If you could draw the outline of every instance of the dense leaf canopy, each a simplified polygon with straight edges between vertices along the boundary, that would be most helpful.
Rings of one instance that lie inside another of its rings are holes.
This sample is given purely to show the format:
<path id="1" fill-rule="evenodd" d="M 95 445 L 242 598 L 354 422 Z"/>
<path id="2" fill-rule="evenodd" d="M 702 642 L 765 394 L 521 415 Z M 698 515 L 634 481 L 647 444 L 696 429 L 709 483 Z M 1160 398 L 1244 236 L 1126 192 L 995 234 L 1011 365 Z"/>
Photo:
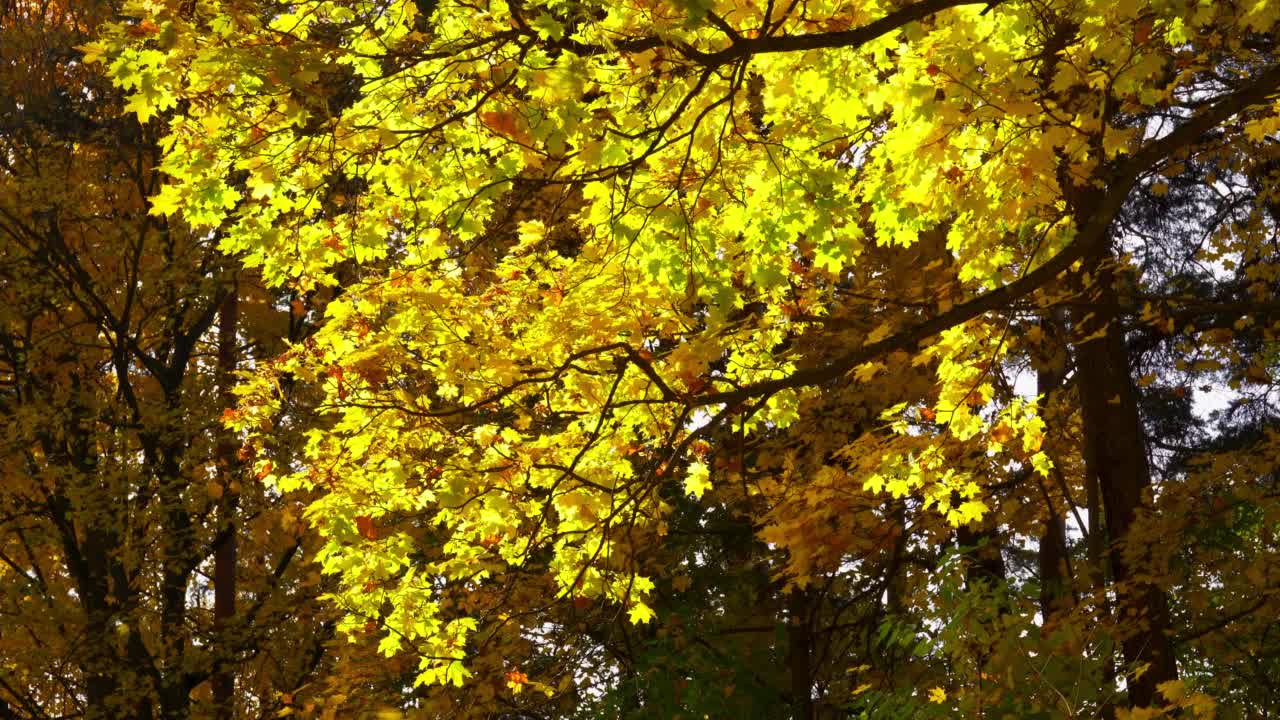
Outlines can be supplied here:
<path id="1" fill-rule="evenodd" d="M 851 713 L 1051 716 L 1212 711 L 1211 693 L 1229 708 L 1262 704 L 1280 652 L 1275 636 L 1237 647 L 1231 635 L 1276 620 L 1276 456 L 1280 87 L 1276 2 L 1170 0 L 809 0 L 486 0 L 134 0 L 83 55 L 104 68 L 141 122 L 163 130 L 163 176 L 149 212 L 210 239 L 286 293 L 318 330 L 242 373 L 239 407 L 226 414 L 258 479 L 275 492 L 304 494 L 348 637 L 417 661 L 416 685 L 477 685 L 475 704 L 449 709 L 446 690 L 428 690 L 437 713 L 490 713 L 495 697 L 541 715 L 721 712 L 738 684 L 803 718 Z M 314 416 L 289 412 L 300 386 L 322 394 Z M 762 624 L 786 637 L 712 642 Z M 784 662 L 791 686 L 767 677 Z"/>

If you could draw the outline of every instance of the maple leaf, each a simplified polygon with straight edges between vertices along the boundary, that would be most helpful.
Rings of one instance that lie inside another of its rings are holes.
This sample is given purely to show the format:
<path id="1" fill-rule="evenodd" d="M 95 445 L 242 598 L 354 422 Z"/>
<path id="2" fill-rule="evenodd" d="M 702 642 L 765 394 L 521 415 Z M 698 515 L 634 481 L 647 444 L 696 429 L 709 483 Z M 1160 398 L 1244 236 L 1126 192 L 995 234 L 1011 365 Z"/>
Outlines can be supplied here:
<path id="1" fill-rule="evenodd" d="M 520 671 L 511 671 L 506 673 L 506 680 L 508 688 L 515 694 L 519 694 L 523 689 L 524 685 L 528 684 L 529 680 L 528 676 L 524 673 Z"/>
<path id="2" fill-rule="evenodd" d="M 653 620 L 655 615 L 652 609 L 644 603 L 636 602 L 628 609 L 628 618 L 634 624 L 642 624 L 647 623 Z"/>
<path id="3" fill-rule="evenodd" d="M 690 494 L 700 500 L 704 493 L 712 487 L 709 477 L 709 467 L 704 463 L 700 461 L 695 461 L 689 465 L 684 481 L 684 489 L 687 494 Z"/>

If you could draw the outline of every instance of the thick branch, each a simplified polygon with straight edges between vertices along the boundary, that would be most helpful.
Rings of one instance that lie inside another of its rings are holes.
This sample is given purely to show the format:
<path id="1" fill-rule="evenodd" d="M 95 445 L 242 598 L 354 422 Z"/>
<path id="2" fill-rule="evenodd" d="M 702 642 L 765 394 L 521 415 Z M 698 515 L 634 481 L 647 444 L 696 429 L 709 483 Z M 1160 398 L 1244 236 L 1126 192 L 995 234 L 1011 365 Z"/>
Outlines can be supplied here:
<path id="1" fill-rule="evenodd" d="M 981 295 L 948 311 L 877 342 L 868 344 L 826 365 L 797 371 L 787 377 L 755 384 L 730 391 L 699 396 L 696 406 L 724 404 L 733 406 L 751 398 L 771 395 L 781 390 L 817 385 L 840 378 L 859 365 L 898 350 L 914 351 L 919 343 L 936 334 L 986 313 L 1000 309 L 1044 286 L 1110 237 L 1108 231 L 1138 178 L 1157 164 L 1183 148 L 1194 143 L 1215 127 L 1248 108 L 1268 101 L 1280 88 L 1280 65 L 1261 73 L 1250 85 L 1224 97 L 1168 134 L 1145 145 L 1121 165 L 1105 182 L 1105 191 L 1089 190 L 1089 202 L 1083 203 L 1087 216 L 1074 241 L 1047 262 L 1011 283 Z"/>

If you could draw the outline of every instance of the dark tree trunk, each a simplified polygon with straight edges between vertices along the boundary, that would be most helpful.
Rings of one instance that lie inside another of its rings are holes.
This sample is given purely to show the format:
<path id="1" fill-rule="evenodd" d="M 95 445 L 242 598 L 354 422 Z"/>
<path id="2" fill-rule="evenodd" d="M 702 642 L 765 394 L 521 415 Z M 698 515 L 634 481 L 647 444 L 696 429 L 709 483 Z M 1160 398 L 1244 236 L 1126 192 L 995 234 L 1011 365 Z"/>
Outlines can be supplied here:
<path id="1" fill-rule="evenodd" d="M 1070 593 L 1068 592 L 1069 580 L 1066 565 L 1065 521 L 1062 516 L 1055 513 L 1046 519 L 1045 528 L 1039 543 L 1038 561 L 1040 578 L 1040 601 L 1041 615 L 1045 622 L 1052 616 L 1069 605 Z"/>
<path id="2" fill-rule="evenodd" d="M 215 549 L 214 566 L 215 595 L 214 600 L 215 629 L 220 639 L 225 639 L 233 624 L 236 608 L 237 533 L 236 520 L 237 497 L 234 485 L 236 454 L 234 439 L 227 432 L 223 432 L 218 447 L 219 480 L 222 491 L 218 506 L 220 542 Z M 227 408 L 234 406 L 234 375 L 238 363 L 237 353 L 238 299 L 234 284 L 219 310 L 218 367 L 219 392 L 222 405 Z M 225 641 L 215 654 L 217 664 L 211 679 L 211 687 L 217 720 L 229 720 L 233 717 L 235 705 L 232 656 Z"/>
<path id="3" fill-rule="evenodd" d="M 984 583 L 990 586 L 997 584 L 1006 579 L 1006 572 L 999 539 L 995 532 L 987 525 L 962 525 L 956 529 L 956 541 L 964 551 L 968 562 L 965 574 L 966 586 L 972 589 L 976 584 Z"/>
<path id="4" fill-rule="evenodd" d="M 810 612 L 810 601 L 808 591 L 794 589 L 789 596 L 787 626 L 788 652 L 788 664 L 792 705 L 792 720 L 814 720 L 814 705 L 812 695 L 814 682 L 812 666 L 813 642 Z"/>
<path id="5" fill-rule="evenodd" d="M 164 508 L 165 524 L 162 560 L 160 603 L 161 675 L 162 679 L 159 696 L 160 717 L 166 720 L 186 720 L 189 708 L 189 692 L 184 675 L 184 661 L 188 650 L 189 638 L 187 627 L 187 590 L 193 565 L 194 528 L 191 517 L 185 506 L 186 479 L 181 475 L 180 448 L 165 447 L 159 473 L 159 497 Z"/>
<path id="6" fill-rule="evenodd" d="M 1059 507 L 1053 502 L 1052 494 L 1042 482 L 1047 512 L 1044 530 L 1039 541 L 1038 554 L 1038 571 L 1040 579 L 1040 605 L 1042 621 L 1047 625 L 1053 615 L 1072 604 L 1072 580 L 1066 543 L 1065 518 L 1071 501 L 1067 496 L 1064 482 L 1064 506 Z M 1040 408 L 1042 413 L 1049 407 L 1054 394 L 1058 392 L 1065 378 L 1064 350 L 1062 346 L 1060 324 L 1047 317 L 1040 325 L 1049 351 L 1042 367 L 1037 371 L 1037 390 L 1041 397 Z"/>
<path id="7" fill-rule="evenodd" d="M 1091 257 L 1096 271 L 1093 289 L 1094 312 L 1080 322 L 1077 332 L 1088 339 L 1077 347 L 1076 364 L 1083 419 L 1087 471 L 1096 478 L 1109 545 L 1108 556 L 1118 604 L 1118 618 L 1124 638 L 1122 643 L 1125 662 L 1132 668 L 1147 664 L 1147 670 L 1128 682 L 1130 704 L 1148 707 L 1159 702 L 1157 684 L 1177 678 L 1176 664 L 1168 632 L 1170 620 L 1166 594 L 1156 586 L 1133 579 L 1140 569 L 1131 567 L 1122 551 L 1125 544 L 1139 546 L 1143 540 L 1131 537 L 1130 531 L 1151 479 L 1144 434 L 1131 377 L 1124 337 L 1115 313 L 1117 298 L 1109 250 Z M 1091 535 L 1101 529 L 1090 527 Z"/>

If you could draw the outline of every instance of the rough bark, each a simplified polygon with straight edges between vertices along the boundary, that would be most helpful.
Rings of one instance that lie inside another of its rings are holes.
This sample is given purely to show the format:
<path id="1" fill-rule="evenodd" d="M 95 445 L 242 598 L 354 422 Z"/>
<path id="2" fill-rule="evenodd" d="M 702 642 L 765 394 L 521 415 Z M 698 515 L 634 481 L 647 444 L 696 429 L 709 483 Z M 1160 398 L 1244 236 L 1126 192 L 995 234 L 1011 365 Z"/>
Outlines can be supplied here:
<path id="1" fill-rule="evenodd" d="M 1090 258 L 1096 271 L 1093 288 L 1095 312 L 1080 321 L 1077 330 L 1086 340 L 1077 346 L 1077 375 L 1082 407 L 1087 470 L 1097 481 L 1109 547 L 1108 557 L 1117 600 L 1118 619 L 1125 637 L 1122 642 L 1124 661 L 1132 668 L 1147 665 L 1146 672 L 1128 681 L 1129 701 L 1133 706 L 1150 706 L 1159 702 L 1156 685 L 1177 678 L 1176 664 L 1168 631 L 1170 622 L 1167 597 L 1161 588 L 1134 578 L 1142 569 L 1131 566 L 1123 551 L 1125 545 L 1139 545 L 1143 539 L 1132 537 L 1130 531 L 1151 479 L 1143 432 L 1123 334 L 1114 310 L 1118 300 L 1109 249 Z"/>
<path id="2" fill-rule="evenodd" d="M 237 529 L 236 520 L 237 501 L 234 474 L 236 463 L 236 450 L 233 438 L 224 433 L 217 448 L 220 486 L 222 490 L 218 508 L 220 542 L 215 549 L 214 566 L 215 595 L 214 600 L 215 629 L 219 638 L 224 638 L 232 627 L 236 610 Z M 223 406 L 229 408 L 234 405 L 234 376 L 237 366 L 238 294 L 234 288 L 228 294 L 219 310 L 218 367 L 219 395 Z M 234 714 L 234 669 L 224 643 L 210 682 L 217 720 L 230 720 Z"/>

